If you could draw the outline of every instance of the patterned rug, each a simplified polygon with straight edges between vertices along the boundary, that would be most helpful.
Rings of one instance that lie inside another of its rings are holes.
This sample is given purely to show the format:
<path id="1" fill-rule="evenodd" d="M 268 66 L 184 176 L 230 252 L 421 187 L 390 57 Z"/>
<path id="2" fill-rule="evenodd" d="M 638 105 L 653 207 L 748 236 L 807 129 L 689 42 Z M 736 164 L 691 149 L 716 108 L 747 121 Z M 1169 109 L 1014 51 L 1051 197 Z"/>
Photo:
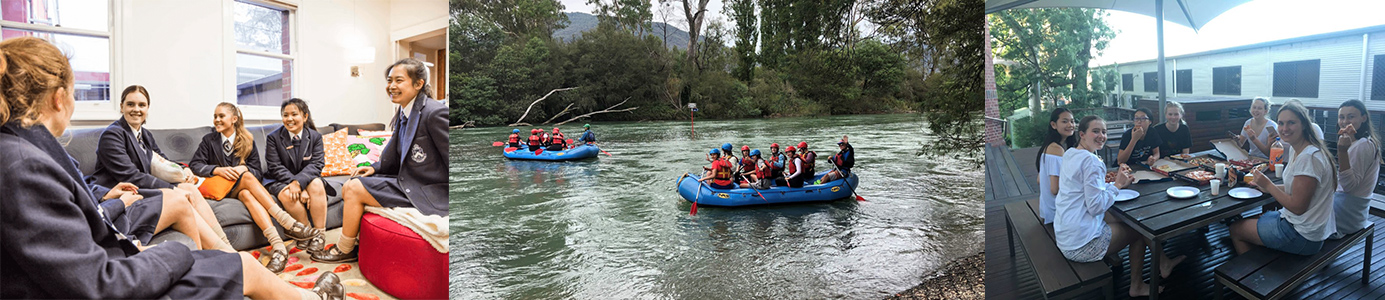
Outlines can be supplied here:
<path id="1" fill-rule="evenodd" d="M 288 244 L 290 248 L 289 262 L 284 271 L 279 274 L 280 278 L 294 285 L 308 289 L 312 288 L 318 277 L 326 272 L 334 272 L 342 279 L 346 294 L 346 299 L 365 300 L 385 299 L 390 300 L 397 299 L 392 296 L 381 291 L 365 279 L 359 269 L 357 263 L 331 264 L 311 261 L 309 253 L 293 247 L 293 241 L 289 239 Z M 252 256 L 256 256 L 262 265 L 268 263 L 269 257 L 269 248 L 265 247 L 250 252 Z M 327 230 L 325 237 L 329 244 L 326 248 L 331 248 L 341 235 L 341 228 Z"/>

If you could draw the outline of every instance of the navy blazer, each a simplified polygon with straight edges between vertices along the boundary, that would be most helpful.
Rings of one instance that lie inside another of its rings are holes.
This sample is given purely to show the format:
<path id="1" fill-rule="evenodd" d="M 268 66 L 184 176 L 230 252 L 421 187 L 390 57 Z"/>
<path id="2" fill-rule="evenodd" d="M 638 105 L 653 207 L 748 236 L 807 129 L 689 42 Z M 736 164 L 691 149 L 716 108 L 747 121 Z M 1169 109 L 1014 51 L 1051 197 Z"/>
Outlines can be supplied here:
<path id="1" fill-rule="evenodd" d="M 243 165 L 240 159 L 234 157 L 234 149 L 231 157 L 226 155 L 222 150 L 222 135 L 214 130 L 203 137 L 192 159 L 188 165 L 195 175 L 203 177 L 217 176 L 213 172 L 216 167 L 231 167 L 245 165 L 251 174 L 263 183 L 263 174 L 260 168 L 260 157 L 257 149 L 252 142 L 252 147 L 250 152 Z"/>
<path id="2" fill-rule="evenodd" d="M 268 134 L 266 142 L 266 151 L 265 156 L 267 168 L 264 181 L 266 185 L 275 182 L 283 182 L 287 184 L 296 180 L 303 189 L 314 179 L 321 177 L 321 173 L 325 163 L 325 155 L 322 136 L 318 131 L 303 127 L 299 143 L 293 145 L 291 134 L 287 129 L 281 127 Z M 324 181 L 324 186 L 329 194 L 335 194 L 334 189 Z"/>
<path id="3" fill-rule="evenodd" d="M 156 154 L 164 156 L 156 143 L 153 135 L 149 130 L 141 128 L 143 147 L 139 145 L 131 128 L 124 118 L 120 118 L 107 127 L 99 139 L 97 153 L 97 162 L 92 176 L 95 184 L 105 186 L 114 186 L 121 182 L 129 182 L 141 188 L 152 189 L 173 188 L 177 185 L 153 176 L 150 170 L 151 155 Z"/>
<path id="4" fill-rule="evenodd" d="M 0 149 L 5 149 L 5 154 L 0 156 L 0 190 L 5 192 L 0 199 L 0 244 L 5 245 L 0 254 L 0 298 L 158 298 L 191 269 L 194 259 L 189 248 L 181 243 L 162 243 L 140 252 L 130 240 L 120 233 L 104 218 L 80 172 L 69 155 L 42 124 L 24 128 L 12 121 L 0 128 Z"/>
<path id="5" fill-rule="evenodd" d="M 398 184 L 412 204 L 423 213 L 446 216 L 448 211 L 448 162 L 447 158 L 449 138 L 447 131 L 448 127 L 448 107 L 421 92 L 413 101 L 407 112 L 410 116 L 408 125 L 403 128 L 395 128 L 391 138 L 384 148 L 379 161 L 373 164 L 376 174 L 395 176 Z M 409 131 L 413 132 L 408 149 L 402 149 L 404 134 Z M 396 124 L 397 120 L 390 123 Z"/>

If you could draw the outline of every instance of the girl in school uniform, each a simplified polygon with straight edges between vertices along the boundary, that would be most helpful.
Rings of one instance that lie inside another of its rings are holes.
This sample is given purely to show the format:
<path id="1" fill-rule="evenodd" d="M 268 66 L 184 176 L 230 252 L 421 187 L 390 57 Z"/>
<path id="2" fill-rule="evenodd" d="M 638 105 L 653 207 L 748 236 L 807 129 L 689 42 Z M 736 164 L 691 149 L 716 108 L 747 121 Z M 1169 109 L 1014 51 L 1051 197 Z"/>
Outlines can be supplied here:
<path id="1" fill-rule="evenodd" d="M 1060 168 L 1064 152 L 1076 144 L 1076 122 L 1072 113 L 1067 108 L 1057 108 L 1050 115 L 1050 128 L 1047 132 L 1041 146 L 1044 150 L 1037 155 L 1036 160 L 1038 172 L 1040 203 L 1040 217 L 1045 224 L 1052 224 L 1055 210 L 1055 198 L 1058 193 Z"/>
<path id="2" fill-rule="evenodd" d="M 1258 217 L 1240 220 L 1230 226 L 1230 233 L 1236 253 L 1241 254 L 1251 250 L 1253 246 L 1262 246 L 1284 252 L 1302 255 L 1310 255 L 1320 251 L 1324 240 L 1336 232 L 1333 207 L 1333 187 L 1337 186 L 1336 177 L 1336 167 L 1322 140 L 1313 132 L 1307 109 L 1300 104 L 1291 102 L 1285 104 L 1279 111 L 1277 118 L 1279 137 L 1290 146 L 1284 151 L 1289 163 L 1280 175 L 1283 180 L 1283 186 L 1276 185 L 1258 171 L 1253 171 L 1254 180 L 1251 184 L 1274 198 L 1283 208 L 1276 211 L 1267 212 Z"/>
<path id="3" fill-rule="evenodd" d="M 428 94 L 433 90 L 428 83 L 428 70 L 421 60 L 406 58 L 393 63 L 386 71 L 386 92 L 392 103 L 400 105 L 392 123 L 393 134 L 383 150 L 380 160 L 370 166 L 358 167 L 353 173 L 353 177 L 360 176 L 347 181 L 342 188 L 344 205 L 342 234 L 335 247 L 312 253 L 312 260 L 323 262 L 345 262 L 358 261 L 359 247 L 355 245 L 365 207 L 413 207 L 425 214 L 446 216 L 448 211 L 447 120 L 448 108 Z"/>
<path id="4" fill-rule="evenodd" d="M 214 115 L 214 131 L 204 136 L 189 166 L 196 175 L 204 177 L 218 176 L 236 182 L 224 198 L 234 197 L 244 203 L 250 213 L 255 224 L 262 229 L 263 233 L 270 243 L 272 250 L 271 258 L 266 267 L 276 273 L 282 271 L 286 264 L 288 255 L 286 247 L 271 222 L 276 221 L 285 228 L 285 233 L 295 240 L 308 241 L 315 238 L 321 239 L 322 232 L 299 222 L 273 202 L 274 200 L 258 178 L 264 178 L 260 169 L 259 155 L 254 145 L 252 136 L 245 128 L 240 110 L 233 104 L 224 102 L 217 105 Z"/>
<path id="5" fill-rule="evenodd" d="M 319 277 L 312 291 L 295 288 L 262 267 L 249 254 L 202 250 L 194 252 L 181 243 L 163 243 L 150 247 L 137 246 L 106 219 L 74 162 L 57 139 L 68 126 L 75 107 L 73 71 L 63 53 L 46 41 L 31 37 L 19 37 L 0 42 L 0 85 L 7 87 L 0 91 L 0 147 L 6 154 L 0 156 L 0 189 L 6 196 L 0 198 L 0 216 L 4 216 L 0 229 L 0 267 L 0 298 L 177 299 L 220 299 L 249 297 L 255 299 L 341 299 L 344 295 L 339 277 L 329 272 Z"/>
<path id="6" fill-rule="evenodd" d="M 137 193 L 145 199 L 126 206 L 126 213 L 119 215 L 135 221 L 112 220 L 119 226 L 131 226 L 121 230 L 137 235 L 143 243 L 153 234 L 144 235 L 150 228 L 165 229 L 167 224 L 154 225 L 161 219 L 159 210 L 140 208 L 157 202 L 163 205 L 162 214 L 173 220 L 184 218 L 181 212 L 192 212 L 195 220 L 203 224 L 194 226 L 205 232 L 199 235 L 190 234 L 203 250 L 213 248 L 234 251 L 214 213 L 192 183 L 197 179 L 190 170 L 184 169 L 186 176 L 182 182 L 173 183 L 154 177 L 150 171 L 153 155 L 164 156 L 150 131 L 142 127 L 147 121 L 150 99 L 147 89 L 138 85 L 131 85 L 122 92 L 119 106 L 122 116 L 107 127 L 98 141 L 97 160 L 94 173 L 90 177 L 92 186 L 138 188 Z M 151 212 L 155 215 L 145 215 Z"/>
<path id="7" fill-rule="evenodd" d="M 1059 179 L 1060 183 L 1055 205 L 1054 227 L 1057 246 L 1066 259 L 1078 262 L 1094 262 L 1119 253 L 1121 249 L 1129 246 L 1130 253 L 1131 277 L 1129 293 L 1131 297 L 1149 296 L 1151 292 L 1150 286 L 1143 279 L 1143 259 L 1146 245 L 1150 243 L 1127 225 L 1106 212 L 1114 203 L 1118 189 L 1128 186 L 1132 181 L 1127 167 L 1122 165 L 1114 183 L 1105 182 L 1106 168 L 1095 152 L 1106 143 L 1106 125 L 1099 116 L 1087 116 L 1080 121 L 1078 127 L 1078 144 L 1064 152 Z M 1160 257 L 1168 263 L 1159 268 L 1160 276 L 1167 277 L 1175 266 L 1186 258 L 1181 256 L 1172 260 Z"/>
<path id="8" fill-rule="evenodd" d="M 1362 101 L 1353 99 L 1340 104 L 1338 118 L 1338 148 L 1337 152 L 1338 174 L 1338 186 L 1334 195 L 1334 212 L 1337 231 L 1332 237 L 1339 238 L 1365 228 L 1371 223 L 1367 220 L 1371 195 L 1378 181 L 1382 157 L 1379 137 L 1374 132 L 1369 112 Z"/>
<path id="9" fill-rule="evenodd" d="M 281 114 L 283 126 L 268 134 L 266 142 L 266 164 L 268 169 L 264 176 L 269 183 L 265 186 L 269 193 L 277 196 L 286 211 L 301 223 L 312 224 L 316 231 L 325 231 L 326 220 L 327 198 L 328 194 L 335 195 L 336 191 L 324 182 L 320 175 L 325 162 L 322 136 L 317 131 L 307 104 L 303 99 L 293 98 L 281 103 Z M 306 246 L 299 245 L 311 253 L 320 250 L 325 243 L 325 239 L 315 238 L 308 241 Z"/>

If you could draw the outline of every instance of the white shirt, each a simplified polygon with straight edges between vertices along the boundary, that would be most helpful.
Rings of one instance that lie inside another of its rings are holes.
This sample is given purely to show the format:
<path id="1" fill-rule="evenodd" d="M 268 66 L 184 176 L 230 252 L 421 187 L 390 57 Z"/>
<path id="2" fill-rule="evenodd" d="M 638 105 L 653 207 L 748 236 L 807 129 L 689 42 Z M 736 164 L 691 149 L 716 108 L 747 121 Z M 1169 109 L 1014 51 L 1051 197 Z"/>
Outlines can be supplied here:
<path id="1" fill-rule="evenodd" d="M 1039 169 L 1040 216 L 1045 224 L 1052 224 L 1056 208 L 1055 203 L 1056 196 L 1050 189 L 1051 184 L 1050 180 L 1051 176 L 1061 176 L 1060 173 L 1063 157 L 1045 153 L 1040 160 Z"/>
<path id="2" fill-rule="evenodd" d="M 1369 139 L 1357 139 L 1346 152 L 1352 168 L 1344 172 L 1338 172 L 1338 187 L 1334 195 L 1334 215 L 1337 232 L 1331 236 L 1338 238 L 1364 228 L 1370 224 L 1368 220 L 1370 197 L 1377 182 L 1380 170 L 1377 166 L 1377 154 L 1379 150 L 1378 146 Z"/>
<path id="3" fill-rule="evenodd" d="M 229 136 L 222 135 L 222 144 L 228 143 L 228 142 L 234 145 L 236 134 L 233 130 L 233 133 Z"/>
<path id="4" fill-rule="evenodd" d="M 1103 220 L 1104 214 L 1114 203 L 1118 190 L 1113 184 L 1105 182 L 1105 167 L 1099 158 L 1093 153 L 1087 150 L 1078 148 L 1069 148 L 1064 154 L 1061 166 L 1059 192 L 1055 200 L 1056 209 L 1054 226 L 1057 246 L 1063 250 L 1076 250 L 1099 236 L 1106 225 Z"/>
<path id="5" fill-rule="evenodd" d="M 1280 209 L 1282 217 L 1291 223 L 1297 232 L 1305 238 L 1311 241 L 1322 241 L 1337 231 L 1333 214 L 1333 189 L 1322 187 L 1335 186 L 1335 171 L 1324 153 L 1314 146 L 1310 145 L 1305 147 L 1303 153 L 1293 154 L 1294 159 L 1286 166 L 1282 179 L 1286 190 L 1291 190 L 1296 176 L 1305 176 L 1314 178 L 1318 180 L 1319 186 L 1310 197 L 1310 203 L 1308 209 L 1301 215 L 1293 213 L 1286 208 Z"/>
<path id="6" fill-rule="evenodd" d="M 300 131 L 296 133 L 290 131 L 289 134 L 292 140 L 293 139 L 300 139 L 302 134 L 302 128 L 300 128 Z"/>
<path id="7" fill-rule="evenodd" d="M 1251 137 L 1264 143 L 1268 147 L 1274 142 L 1270 138 L 1269 140 L 1270 132 L 1277 130 L 1277 124 L 1272 120 L 1266 120 L 1266 123 L 1264 127 L 1257 136 Z M 1248 142 L 1249 146 L 1249 153 L 1253 156 L 1264 158 L 1268 158 L 1268 149 L 1259 149 L 1254 142 Z M 1253 119 L 1247 119 L 1243 128 L 1250 126 Z"/>

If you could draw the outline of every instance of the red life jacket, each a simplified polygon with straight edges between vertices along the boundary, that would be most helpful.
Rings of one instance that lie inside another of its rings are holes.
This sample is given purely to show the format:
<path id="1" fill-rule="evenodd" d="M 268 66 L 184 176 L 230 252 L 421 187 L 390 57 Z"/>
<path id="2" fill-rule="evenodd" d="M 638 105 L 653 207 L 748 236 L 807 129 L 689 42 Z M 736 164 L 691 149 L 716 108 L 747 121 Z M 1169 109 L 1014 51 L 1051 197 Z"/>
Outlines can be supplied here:
<path id="1" fill-rule="evenodd" d="M 813 151 L 809 151 L 800 157 L 803 161 L 803 165 L 804 173 L 808 175 L 815 175 L 815 165 L 816 153 Z"/>
<path id="2" fill-rule="evenodd" d="M 771 157 L 768 161 L 770 165 L 770 167 L 773 173 L 771 174 L 780 174 L 783 170 L 783 168 L 774 166 L 774 164 L 779 162 L 780 155 L 772 154 L 771 153 Z"/>
<path id="3" fill-rule="evenodd" d="M 755 176 L 761 180 L 766 180 L 772 176 L 773 172 L 772 165 L 764 160 L 759 160 L 754 166 L 754 171 Z"/>
<path id="4" fill-rule="evenodd" d="M 518 134 L 511 134 L 508 139 L 508 143 L 511 144 L 518 144 L 519 142 L 519 138 Z"/>
<path id="5" fill-rule="evenodd" d="M 550 135 L 551 139 L 550 143 L 552 144 L 561 145 L 565 143 L 563 136 L 560 134 L 553 134 L 555 135 Z"/>
<path id="6" fill-rule="evenodd" d="M 740 163 L 742 167 L 743 170 L 749 170 L 749 168 L 753 168 L 755 165 L 755 161 L 750 157 L 746 157 L 741 159 Z"/>
<path id="7" fill-rule="evenodd" d="M 721 185 L 727 185 L 731 183 L 731 169 L 732 167 L 730 163 L 724 160 L 713 161 L 712 168 L 714 183 Z"/>
<path id="8" fill-rule="evenodd" d="M 528 144 L 531 146 L 537 146 L 541 145 L 541 140 L 539 136 L 535 135 L 531 135 L 529 138 Z"/>
<path id="9" fill-rule="evenodd" d="M 797 158 L 790 158 L 789 161 L 785 162 L 784 167 L 784 172 L 791 174 L 795 173 L 798 170 L 794 163 L 794 161 L 802 161 Z"/>

